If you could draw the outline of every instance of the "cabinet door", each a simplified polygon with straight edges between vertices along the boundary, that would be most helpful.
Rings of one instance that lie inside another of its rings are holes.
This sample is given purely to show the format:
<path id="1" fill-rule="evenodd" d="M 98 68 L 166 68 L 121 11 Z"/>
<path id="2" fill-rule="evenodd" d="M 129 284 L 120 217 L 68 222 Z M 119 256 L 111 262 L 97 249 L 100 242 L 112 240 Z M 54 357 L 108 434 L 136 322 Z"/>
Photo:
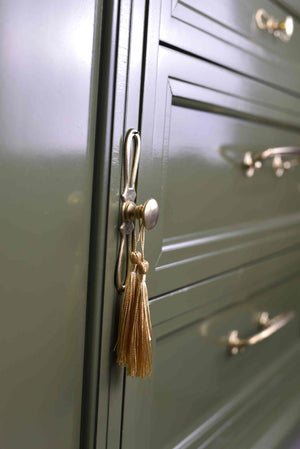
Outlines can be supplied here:
<path id="1" fill-rule="evenodd" d="M 247 151 L 260 151 L 264 149 L 289 145 L 300 146 L 299 100 L 289 95 L 214 65 L 161 46 L 158 51 L 156 75 L 150 62 L 143 106 L 142 145 L 138 190 L 138 201 L 143 202 L 150 197 L 156 198 L 160 206 L 160 217 L 156 229 L 146 234 L 146 257 L 150 261 L 149 283 L 150 297 L 182 287 L 289 247 L 300 241 L 299 224 L 299 191 L 300 167 L 295 167 L 278 179 L 268 161 L 252 178 L 248 178 L 242 166 L 243 157 Z"/>
<path id="2" fill-rule="evenodd" d="M 287 327 L 277 358 L 277 344 L 282 333 L 267 345 L 270 350 L 269 358 L 263 363 L 264 345 L 228 366 L 225 348 L 212 350 L 212 356 L 207 354 L 205 341 L 199 343 L 197 331 L 201 321 L 221 308 L 250 299 L 251 293 L 256 295 L 252 312 L 236 313 L 237 319 L 224 319 L 224 333 L 230 331 L 243 315 L 241 331 L 247 333 L 253 331 L 249 321 L 259 309 L 260 301 L 270 304 L 273 292 L 284 278 L 295 274 L 294 269 L 299 263 L 299 255 L 292 257 L 289 252 L 300 242 L 299 225 L 299 171 L 296 167 L 279 180 L 269 163 L 251 179 L 246 178 L 240 159 L 246 150 L 254 151 L 277 145 L 300 145 L 299 101 L 292 95 L 187 54 L 158 44 L 159 11 L 153 9 L 150 1 L 149 15 L 143 11 L 137 21 L 134 12 L 143 3 L 136 0 L 131 10 L 127 1 L 121 2 L 117 63 L 115 75 L 116 84 L 111 144 L 110 186 L 107 234 L 106 263 L 104 273 L 102 333 L 98 414 L 97 421 L 97 449 L 119 449 L 120 443 L 124 449 L 142 448 L 192 447 L 192 440 L 184 441 L 229 402 L 240 406 L 246 396 L 241 395 L 236 403 L 235 378 L 240 390 L 244 389 L 243 379 L 238 376 L 228 380 L 228 391 L 210 402 L 204 386 L 209 385 L 212 397 L 214 384 L 203 367 L 206 359 L 230 377 L 234 370 L 247 372 L 248 363 L 255 363 L 246 377 L 252 386 L 248 398 L 254 393 L 261 393 L 275 371 L 281 379 L 287 372 L 280 369 L 286 360 L 289 365 L 288 375 L 294 383 L 292 358 L 298 351 L 297 336 L 298 320 Z M 160 218 L 156 228 L 146 233 L 145 257 L 150 263 L 148 282 L 155 339 L 155 373 L 152 380 L 143 381 L 124 377 L 124 371 L 116 365 L 113 350 L 116 340 L 118 309 L 122 298 L 115 293 L 114 278 L 118 249 L 124 136 L 128 127 L 141 130 L 142 147 L 138 183 L 138 204 L 153 196 L 160 204 Z M 271 313 L 278 314 L 286 291 L 292 308 L 299 279 L 286 283 L 275 298 L 279 309 L 270 307 Z M 146 65 L 140 74 L 143 31 L 133 26 L 130 33 L 130 23 L 140 24 L 144 16 L 148 27 Z M 280 397 L 292 400 L 293 383 L 286 386 L 279 381 Z M 257 399 L 238 422 L 247 421 L 263 403 Z M 286 258 L 278 257 L 275 271 L 267 269 L 269 263 L 254 265 L 260 261 L 271 261 L 286 251 Z M 176 419 L 176 387 L 181 398 L 188 395 Z M 259 389 L 255 390 L 256 369 L 262 361 L 263 369 Z M 232 415 L 221 415 L 214 430 L 229 423 Z M 243 437 L 233 425 L 226 436 L 229 448 L 232 436 Z M 246 435 L 249 445 L 261 436 L 250 432 Z M 193 447 L 199 447 L 200 436 L 196 432 Z M 271 387 L 266 394 L 266 405 L 274 392 Z M 208 433 L 201 433 L 201 443 L 210 439 Z M 285 360 L 284 354 L 291 342 L 292 348 Z M 259 415 L 259 419 L 270 410 L 264 407 Z M 219 389 L 224 377 L 216 375 Z M 191 346 L 199 357 L 196 361 L 190 351 Z M 206 394 L 207 401 L 202 406 L 201 397 Z M 269 424 L 275 422 L 276 417 L 270 415 Z M 186 363 L 190 371 L 183 371 Z M 172 368 L 179 371 L 175 377 Z M 101 265 L 97 273 L 104 272 Z"/>
<path id="3" fill-rule="evenodd" d="M 300 391 L 297 373 L 300 367 L 300 348 L 299 333 L 300 323 L 299 290 L 300 286 L 299 269 L 299 250 L 276 259 L 265 261 L 158 298 L 150 303 L 153 326 L 154 356 L 153 377 L 145 381 L 127 377 L 125 387 L 122 445 L 124 449 L 152 448 L 163 449 L 196 449 L 200 447 L 229 449 L 234 448 L 252 449 L 258 447 L 275 449 L 298 423 L 300 407 Z M 246 339 L 261 332 L 257 325 L 258 315 L 264 311 L 269 312 L 271 317 L 294 313 L 294 317 L 278 331 L 251 347 L 246 347 L 239 355 L 229 355 L 227 343 L 231 331 L 237 330 L 241 338 Z"/>
<path id="4" fill-rule="evenodd" d="M 87 277 L 90 208 L 91 202 L 92 149 L 88 125 L 93 123 L 90 106 L 94 12 L 95 0 L 75 0 L 42 2 L 28 0 L 20 2 L 1 1 L 1 39 L 0 76 L 1 92 L 0 115 L 0 218 L 1 222 L 0 257 L 0 447 L 12 449 L 75 449 L 79 447 Z"/>

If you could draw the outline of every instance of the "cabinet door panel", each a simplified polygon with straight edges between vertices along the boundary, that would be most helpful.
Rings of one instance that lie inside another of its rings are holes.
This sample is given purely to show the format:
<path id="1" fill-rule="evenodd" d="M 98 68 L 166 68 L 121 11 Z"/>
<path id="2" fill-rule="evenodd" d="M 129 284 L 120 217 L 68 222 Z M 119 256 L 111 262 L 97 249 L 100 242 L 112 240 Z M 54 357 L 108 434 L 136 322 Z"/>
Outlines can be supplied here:
<path id="1" fill-rule="evenodd" d="M 138 192 L 139 202 L 153 196 L 159 201 L 161 213 L 157 227 L 146 235 L 146 255 L 150 261 L 149 289 L 151 297 L 190 284 L 204 278 L 285 248 L 299 241 L 299 207 L 300 203 L 299 190 L 300 170 L 296 167 L 279 179 L 268 163 L 250 179 L 246 177 L 241 164 L 243 154 L 248 150 L 258 151 L 266 148 L 287 145 L 300 145 L 299 103 L 291 97 L 210 64 L 160 47 L 158 62 L 158 75 L 155 82 L 156 98 L 152 109 L 153 95 L 146 96 L 143 108 L 142 147 Z"/>
<path id="2" fill-rule="evenodd" d="M 157 299 L 151 303 L 154 341 L 154 368 L 153 379 L 144 380 L 126 378 L 122 447 L 134 449 L 142 447 L 149 449 L 194 448 L 204 447 L 214 448 L 221 447 L 225 449 L 235 447 L 251 448 L 264 437 L 265 447 L 272 449 L 297 422 L 300 408 L 300 391 L 296 373 L 299 369 L 300 344 L 299 339 L 300 318 L 299 295 L 300 280 L 299 275 L 299 251 L 276 260 L 270 260 L 229 275 L 217 278 Z M 272 317 L 293 310 L 296 317 L 287 325 L 265 340 L 235 356 L 228 356 L 225 341 L 231 330 L 238 329 L 241 337 L 246 338 L 257 332 L 257 315 L 263 311 L 268 311 Z M 280 427 L 277 421 L 284 418 L 286 422 Z M 231 300 L 237 303 L 231 307 L 227 307 Z M 277 442 L 272 436 L 272 432 L 276 432 Z M 244 287 L 248 280 L 252 287 Z"/>

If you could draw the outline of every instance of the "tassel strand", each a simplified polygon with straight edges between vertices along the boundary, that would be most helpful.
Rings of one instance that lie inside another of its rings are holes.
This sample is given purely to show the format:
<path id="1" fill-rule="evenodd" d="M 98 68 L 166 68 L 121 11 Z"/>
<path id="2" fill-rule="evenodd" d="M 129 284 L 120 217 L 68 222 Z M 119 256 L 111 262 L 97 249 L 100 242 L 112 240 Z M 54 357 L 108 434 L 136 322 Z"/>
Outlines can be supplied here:
<path id="1" fill-rule="evenodd" d="M 121 311 L 118 338 L 115 348 L 117 351 L 117 362 L 122 366 L 127 367 L 127 375 L 134 377 L 139 377 L 144 378 L 152 376 L 153 349 L 152 332 L 148 296 L 148 291 L 146 283 L 146 275 L 149 269 L 149 263 L 144 258 L 145 227 L 139 220 L 139 230 L 138 239 L 134 238 L 134 250 L 131 254 L 131 268 L 126 281 L 123 301 Z M 136 243 L 141 241 L 141 253 L 136 251 Z"/>

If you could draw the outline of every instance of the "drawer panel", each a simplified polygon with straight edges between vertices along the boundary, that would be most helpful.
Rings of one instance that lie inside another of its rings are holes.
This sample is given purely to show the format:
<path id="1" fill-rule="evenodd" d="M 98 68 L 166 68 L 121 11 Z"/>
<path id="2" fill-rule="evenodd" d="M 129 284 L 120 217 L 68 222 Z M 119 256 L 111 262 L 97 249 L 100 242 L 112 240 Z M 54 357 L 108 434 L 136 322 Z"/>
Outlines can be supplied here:
<path id="1" fill-rule="evenodd" d="M 298 416 L 295 412 L 300 410 L 300 392 L 297 372 L 300 367 L 299 316 L 300 312 L 299 291 L 300 284 L 299 269 L 299 253 L 294 252 L 278 260 L 268 261 L 233 274 L 212 280 L 159 299 L 151 303 L 154 341 L 154 373 L 152 379 L 145 381 L 127 378 L 124 410 L 123 447 L 133 449 L 142 447 L 146 449 L 196 448 L 203 447 L 228 449 L 235 447 L 250 448 L 264 436 L 269 435 L 264 447 L 273 448 L 296 423 Z M 237 356 L 229 356 L 222 337 L 227 337 L 230 331 L 237 329 L 244 338 L 257 332 L 257 315 L 265 309 L 273 316 L 293 309 L 296 315 L 292 321 L 273 335 Z M 295 413 L 285 426 L 278 427 L 276 431 L 277 442 L 272 439 L 271 429 L 275 430 L 278 420 L 289 414 L 291 409 Z M 269 277 L 269 286 L 262 288 L 258 287 L 267 273 Z M 243 283 L 247 278 L 253 288 L 246 288 L 248 297 L 244 296 Z M 230 307 L 223 308 L 230 300 L 237 303 Z M 185 297 L 190 306 L 187 311 L 185 301 Z M 177 302 L 175 296 L 182 296 Z M 295 276 L 295 266 L 299 272 Z M 216 306 L 223 309 L 216 311 Z"/>
<path id="2" fill-rule="evenodd" d="M 300 17 L 300 5 L 298 1 L 296 0 L 272 0 L 276 3 L 284 7 L 287 11 L 289 13 L 293 15 L 298 18 L 299 21 Z"/>
<path id="3" fill-rule="evenodd" d="M 274 83 L 280 86 L 300 92 L 300 62 L 298 49 L 300 41 L 300 23 L 294 19 L 294 32 L 290 41 L 283 42 L 266 31 L 258 29 L 255 20 L 256 10 L 263 8 L 271 16 L 283 22 L 289 13 L 283 8 L 269 0 L 225 0 L 221 2 L 217 0 L 206 1 L 192 0 L 180 0 L 175 2 L 171 0 L 162 0 L 161 7 L 161 22 L 159 34 L 160 41 L 187 51 L 249 75 Z M 153 7 L 155 11 L 159 11 L 158 7 Z"/>
<path id="4" fill-rule="evenodd" d="M 276 177 L 272 168 L 268 163 L 250 179 L 246 177 L 241 162 L 244 153 L 249 150 L 255 151 L 275 146 L 290 145 L 300 146 L 299 121 L 299 103 L 290 96 L 212 65 L 161 47 L 158 62 L 157 91 L 156 100 L 152 108 L 153 96 L 146 98 L 143 111 L 144 119 L 142 130 L 143 149 L 141 157 L 138 199 L 141 203 L 151 196 L 158 200 L 160 207 L 160 217 L 157 227 L 146 236 L 146 258 L 150 260 L 149 291 L 151 297 L 192 283 L 291 246 L 300 241 L 299 213 L 300 199 L 300 166 L 289 171 L 281 178 Z"/>

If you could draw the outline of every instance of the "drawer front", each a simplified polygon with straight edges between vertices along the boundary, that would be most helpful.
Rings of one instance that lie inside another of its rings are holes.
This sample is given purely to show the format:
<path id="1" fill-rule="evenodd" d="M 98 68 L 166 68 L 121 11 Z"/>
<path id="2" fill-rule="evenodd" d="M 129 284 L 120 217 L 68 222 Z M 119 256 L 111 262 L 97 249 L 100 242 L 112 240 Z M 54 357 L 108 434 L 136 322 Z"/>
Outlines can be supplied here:
<path id="1" fill-rule="evenodd" d="M 184 286 L 276 252 L 293 245 L 300 240 L 299 214 L 300 198 L 300 166 L 286 172 L 282 178 L 276 177 L 270 163 L 265 163 L 264 167 L 251 178 L 247 177 L 240 161 L 247 150 L 255 151 L 275 146 L 290 145 L 300 146 L 299 102 L 292 97 L 223 69 L 165 48 L 160 48 L 156 84 L 156 99 L 154 103 L 152 91 L 146 96 L 143 108 L 142 145 L 138 193 L 138 201 L 142 202 L 151 196 L 158 200 L 160 207 L 160 217 L 157 227 L 146 236 L 146 257 L 150 262 L 149 287 L 150 297 Z"/>
<path id="2" fill-rule="evenodd" d="M 295 15 L 298 19 L 299 21 L 300 17 L 300 5 L 298 0 L 272 0 L 276 3 L 283 6 L 289 13 Z"/>
<path id="3" fill-rule="evenodd" d="M 298 374 L 300 366 L 299 317 L 300 311 L 299 294 L 300 282 L 299 271 L 295 276 L 295 266 L 299 270 L 300 254 L 295 252 L 277 260 L 272 260 L 227 276 L 218 278 L 151 302 L 154 337 L 154 373 L 152 379 L 145 381 L 130 378 L 126 379 L 122 448 L 164 449 L 231 448 L 251 449 L 264 436 L 265 447 L 273 449 L 295 424 L 300 410 L 300 394 Z M 263 311 L 268 311 L 272 317 L 294 310 L 295 316 L 291 321 L 271 336 L 235 356 L 228 355 L 225 341 L 230 332 L 236 328 L 245 339 L 257 332 L 257 315 Z M 281 280 L 283 266 L 292 277 Z M 265 279 L 265 274 L 272 280 L 271 285 L 262 287 Z M 251 281 L 252 288 L 247 286 L 247 296 L 245 299 L 243 285 Z M 277 426 L 277 421 L 285 417 L 286 425 Z M 232 300 L 238 304 L 227 307 Z M 276 435 L 277 440 L 272 439 L 272 434 Z"/>
<path id="4" fill-rule="evenodd" d="M 300 62 L 299 55 L 300 33 L 300 23 L 294 19 L 294 30 L 291 40 L 284 42 L 267 31 L 258 28 L 255 21 L 256 10 L 263 9 L 271 16 L 280 21 L 284 21 L 289 14 L 285 9 L 269 0 L 226 0 L 221 2 L 217 0 L 206 1 L 192 0 L 181 0 L 174 2 L 170 0 L 162 0 L 161 7 L 161 22 L 159 34 L 160 41 L 187 51 L 249 75 L 266 80 L 272 83 L 300 92 Z"/>

